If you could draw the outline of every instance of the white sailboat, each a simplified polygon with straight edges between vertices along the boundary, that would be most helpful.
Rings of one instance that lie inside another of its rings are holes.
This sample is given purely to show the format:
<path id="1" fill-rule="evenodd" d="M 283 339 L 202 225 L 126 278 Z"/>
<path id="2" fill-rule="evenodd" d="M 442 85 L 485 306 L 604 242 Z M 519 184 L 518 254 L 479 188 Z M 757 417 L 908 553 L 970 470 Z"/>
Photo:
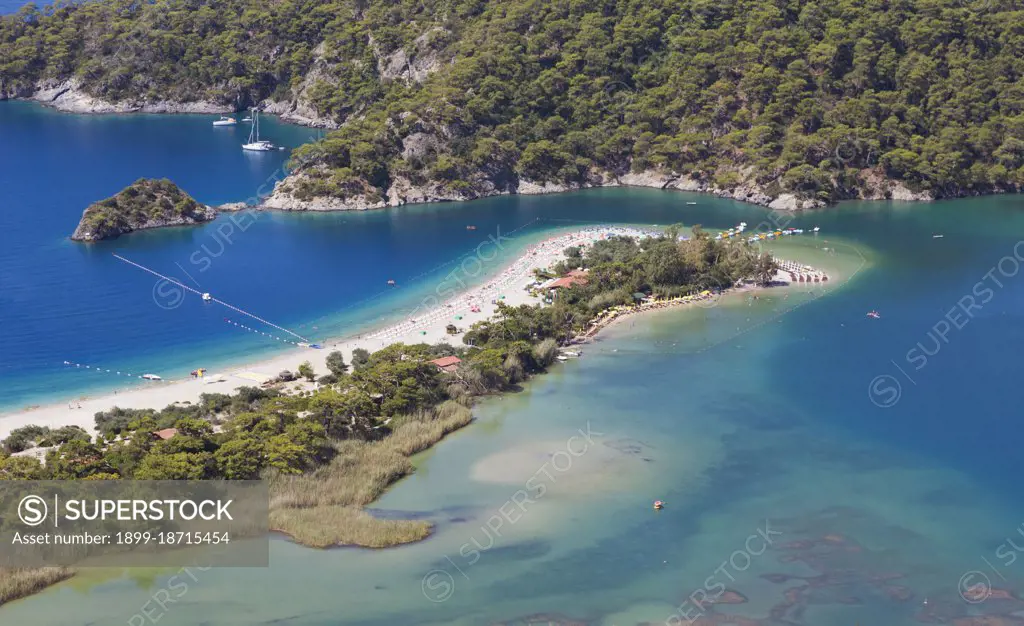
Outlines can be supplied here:
<path id="1" fill-rule="evenodd" d="M 259 139 L 258 114 L 258 110 L 253 109 L 252 120 L 253 120 L 248 143 L 242 144 L 242 149 L 248 151 L 262 152 L 275 150 L 277 148 L 269 141 Z"/>

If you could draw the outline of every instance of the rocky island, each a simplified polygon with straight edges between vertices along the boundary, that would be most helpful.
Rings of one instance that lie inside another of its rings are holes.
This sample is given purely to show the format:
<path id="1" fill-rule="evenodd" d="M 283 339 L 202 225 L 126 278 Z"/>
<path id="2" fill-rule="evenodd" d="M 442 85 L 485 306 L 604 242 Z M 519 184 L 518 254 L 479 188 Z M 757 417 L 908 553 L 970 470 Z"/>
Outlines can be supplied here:
<path id="1" fill-rule="evenodd" d="M 198 202 L 167 179 L 142 179 L 136 181 L 114 196 L 94 203 L 86 208 L 80 221 L 71 238 L 75 241 L 90 242 L 114 238 L 133 231 L 170 226 L 192 225 L 212 221 L 217 214 L 214 209 Z"/>

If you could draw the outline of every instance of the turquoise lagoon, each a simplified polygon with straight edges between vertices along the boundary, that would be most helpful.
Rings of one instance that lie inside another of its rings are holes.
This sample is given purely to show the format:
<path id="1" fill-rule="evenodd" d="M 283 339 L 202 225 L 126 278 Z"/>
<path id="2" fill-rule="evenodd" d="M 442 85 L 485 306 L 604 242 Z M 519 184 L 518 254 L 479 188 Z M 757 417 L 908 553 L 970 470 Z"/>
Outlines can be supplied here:
<path id="1" fill-rule="evenodd" d="M 523 392 L 480 403 L 475 423 L 417 459 L 418 471 L 375 504 L 376 514 L 430 519 L 437 533 L 426 542 L 389 550 L 308 550 L 274 537 L 271 568 L 198 570 L 171 604 L 163 596 L 174 573 L 92 572 L 0 610 L 4 623 L 33 625 L 140 624 L 140 619 L 175 625 L 491 624 L 567 620 L 604 625 L 683 623 L 702 614 L 706 624 L 823 625 L 938 623 L 1024 609 L 1018 600 L 966 601 L 960 592 L 984 583 L 1019 593 L 1024 572 L 1009 543 L 1022 520 L 1017 377 L 1024 302 L 1012 256 L 1024 229 L 1017 196 L 918 204 L 856 203 L 793 218 L 793 226 L 821 226 L 823 234 L 786 241 L 780 254 L 828 268 L 844 282 L 728 297 L 714 307 L 668 310 L 620 323 L 587 348 L 583 356 L 530 383 Z M 196 134 L 209 130 L 187 118 L 81 118 L 2 105 L 0 119 L 42 116 L 36 135 L 24 134 L 16 160 L 6 148 L 1 313 L 4 344 L 0 388 L 9 405 L 36 400 L 56 383 L 74 394 L 96 390 L 51 363 L 73 348 L 92 360 L 119 360 L 174 370 L 198 359 L 243 360 L 279 349 L 234 330 L 190 300 L 169 311 L 154 305 L 151 279 L 108 259 L 110 250 L 171 271 L 211 237 L 218 224 L 187 230 L 135 235 L 89 249 L 65 241 L 84 204 L 141 175 L 168 175 L 205 202 L 244 200 L 278 164 L 240 182 L 245 163 L 211 178 L 207 169 L 233 158 L 228 150 L 195 155 L 203 167 L 143 150 L 104 166 L 106 133 L 133 132 L 140 144 L 167 123 Z M 509 253 L 556 230 L 585 223 L 702 224 L 709 229 L 763 221 L 768 211 L 706 196 L 639 189 L 607 189 L 555 196 L 495 198 L 471 203 L 353 214 L 303 215 L 262 214 L 199 278 L 230 301 L 284 325 L 335 336 L 409 310 L 490 233 L 515 231 Z M 71 171 L 59 155 L 70 131 L 47 133 L 51 125 L 82 125 L 94 158 L 76 160 L 86 172 Z M 744 603 L 693 606 L 720 584 Z M 955 313 L 959 302 L 975 293 L 970 315 Z M 408 288 L 388 291 L 381 286 L 391 276 Z M 664 511 L 651 510 L 655 498 L 668 502 Z"/>

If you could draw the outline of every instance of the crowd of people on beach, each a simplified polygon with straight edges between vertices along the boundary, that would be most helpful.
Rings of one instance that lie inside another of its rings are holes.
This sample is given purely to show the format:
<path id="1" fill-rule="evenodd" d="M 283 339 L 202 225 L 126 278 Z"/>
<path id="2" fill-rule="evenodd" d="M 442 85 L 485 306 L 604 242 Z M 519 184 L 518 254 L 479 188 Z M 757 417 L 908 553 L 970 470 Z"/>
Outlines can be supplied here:
<path id="1" fill-rule="evenodd" d="M 481 313 L 480 320 L 491 313 L 494 304 L 504 299 L 512 287 L 523 287 L 533 280 L 532 270 L 546 268 L 563 258 L 564 251 L 571 247 L 585 248 L 600 240 L 617 236 L 630 237 L 639 239 L 662 235 L 661 230 L 623 226 L 601 226 L 588 228 L 552 237 L 527 248 L 519 258 L 496 277 L 484 285 L 458 295 L 446 302 L 437 302 L 431 295 L 424 299 L 424 303 L 433 302 L 433 307 L 422 306 L 409 318 L 400 323 L 371 334 L 368 338 L 380 341 L 381 347 L 418 330 L 421 334 L 446 318 L 453 323 L 461 320 L 456 318 L 472 313 Z M 815 269 L 780 260 L 781 274 L 792 282 L 820 282 L 829 280 L 827 275 Z M 686 296 L 670 303 L 664 301 L 658 302 L 658 307 L 704 299 L 709 296 Z"/>
<path id="2" fill-rule="evenodd" d="M 417 330 L 425 335 L 426 329 L 447 318 L 452 322 L 456 322 L 456 316 L 479 312 L 481 320 L 491 313 L 494 304 L 506 298 L 512 287 L 523 287 L 533 280 L 532 270 L 547 268 L 562 258 L 565 250 L 571 247 L 584 248 L 602 239 L 617 236 L 642 238 L 659 235 L 660 231 L 622 226 L 603 226 L 588 228 L 553 237 L 528 247 L 518 259 L 485 285 L 460 294 L 448 301 L 417 309 L 413 316 L 396 325 L 384 329 L 367 337 L 380 341 L 382 346 Z M 433 296 L 428 296 L 423 303 L 434 302 Z"/>

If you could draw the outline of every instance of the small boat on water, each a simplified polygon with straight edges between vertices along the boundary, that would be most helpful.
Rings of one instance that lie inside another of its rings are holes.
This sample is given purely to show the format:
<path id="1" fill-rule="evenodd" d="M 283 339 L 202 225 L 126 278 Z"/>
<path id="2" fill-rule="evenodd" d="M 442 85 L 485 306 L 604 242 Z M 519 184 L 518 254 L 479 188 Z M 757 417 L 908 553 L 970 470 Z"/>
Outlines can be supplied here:
<path id="1" fill-rule="evenodd" d="M 253 120 L 251 116 L 246 116 L 240 121 L 245 122 L 252 122 Z"/>
<path id="2" fill-rule="evenodd" d="M 201 297 L 205 301 L 210 302 L 208 301 L 212 301 L 212 297 L 210 293 L 203 293 Z"/>
<path id="3" fill-rule="evenodd" d="M 474 225 L 467 225 L 465 230 L 474 231 L 478 228 Z"/>
<path id="4" fill-rule="evenodd" d="M 231 117 L 223 116 L 217 120 L 213 121 L 212 125 L 216 127 L 227 126 L 234 126 L 238 123 L 236 119 Z"/>
<path id="5" fill-rule="evenodd" d="M 155 381 L 161 381 L 162 379 L 160 376 L 152 374 L 143 374 L 142 377 L 143 379 Z"/>
<path id="6" fill-rule="evenodd" d="M 696 202 L 686 202 L 687 205 L 695 205 L 698 203 Z"/>
<path id="7" fill-rule="evenodd" d="M 262 152 L 272 151 L 278 148 L 272 142 L 259 139 L 259 130 L 258 111 L 253 108 L 252 125 L 248 141 L 249 142 L 242 145 L 243 151 Z"/>
<path id="8" fill-rule="evenodd" d="M 387 281 L 387 285 L 390 286 L 396 286 L 396 282 L 394 279 L 390 279 Z"/>
<path id="9" fill-rule="evenodd" d="M 875 312 L 874 310 L 867 313 L 867 316 L 872 318 L 875 319 L 880 319 L 880 315 L 876 310 Z"/>
<path id="10" fill-rule="evenodd" d="M 932 235 L 933 239 L 942 238 L 945 236 L 941 234 L 934 234 Z"/>

